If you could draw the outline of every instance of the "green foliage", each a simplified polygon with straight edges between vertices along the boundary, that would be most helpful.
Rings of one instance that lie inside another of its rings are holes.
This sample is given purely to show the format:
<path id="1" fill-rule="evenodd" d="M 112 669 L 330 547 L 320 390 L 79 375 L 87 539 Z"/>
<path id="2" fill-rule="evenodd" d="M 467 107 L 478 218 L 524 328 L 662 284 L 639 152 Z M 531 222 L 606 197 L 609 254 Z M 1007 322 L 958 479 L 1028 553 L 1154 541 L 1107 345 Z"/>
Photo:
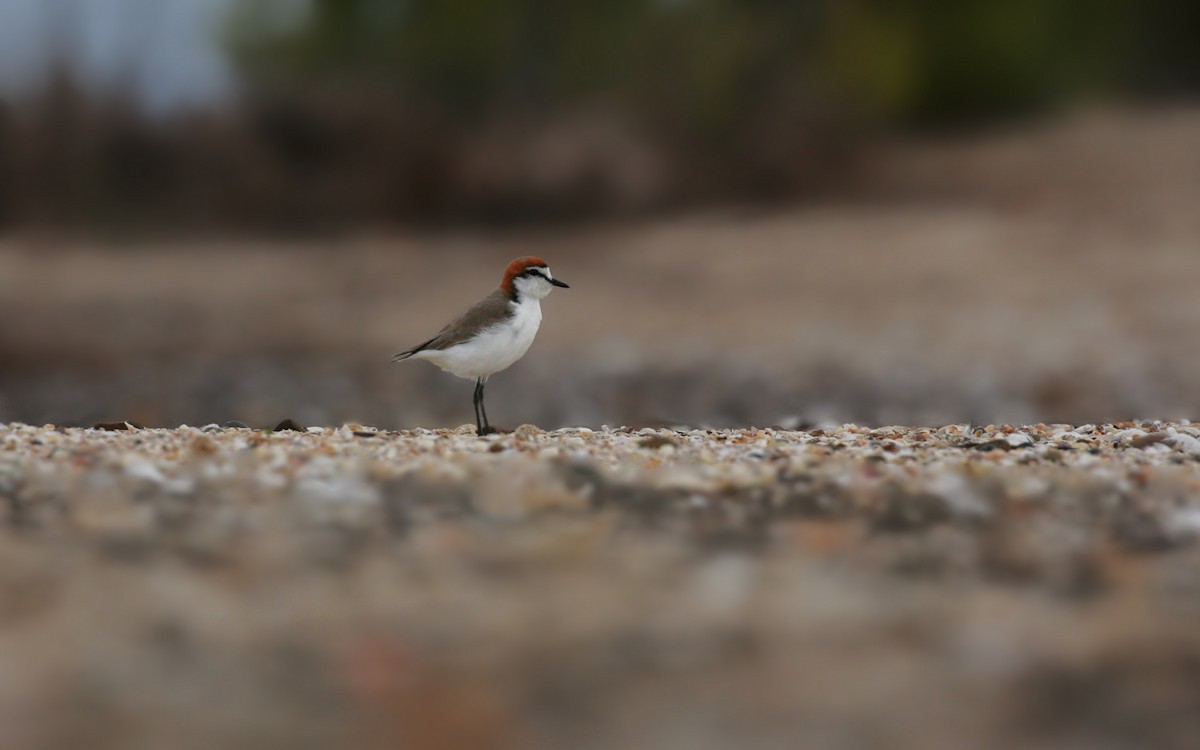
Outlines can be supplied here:
<path id="1" fill-rule="evenodd" d="M 269 22 L 280 0 L 240 0 L 230 25 L 234 51 L 253 79 L 267 84 L 328 82 L 380 85 L 438 107 L 468 123 L 495 112 L 550 110 L 596 99 L 617 104 L 642 117 L 701 134 L 726 135 L 747 121 L 800 101 L 849 108 L 883 122 L 934 123 L 1025 112 L 1132 83 L 1150 89 L 1155 78 L 1200 86 L 1200 57 L 1195 52 L 1200 16 L 1186 0 L 1165 0 L 1154 12 L 1135 0 L 633 0 L 311 0 L 300 22 L 282 26 Z M 1177 50 L 1184 39 L 1191 39 L 1190 52 Z"/>
<path id="2" fill-rule="evenodd" d="M 824 76 L 833 94 L 886 119 L 929 122 L 991 116 L 1037 109 L 1082 93 L 1103 89 L 1114 80 L 1129 9 L 1125 0 L 958 0 L 952 4 L 934 0 L 846 0 L 833 6 L 825 39 Z"/>
<path id="3" fill-rule="evenodd" d="M 497 111 L 539 111 L 599 100 L 623 105 L 671 122 L 686 123 L 708 133 L 730 129 L 742 110 L 771 89 L 796 85 L 805 49 L 813 47 L 814 3 L 720 0 L 610 0 L 590 2 L 562 2 L 558 0 L 409 0 L 401 3 L 372 0 L 313 0 L 307 20 L 284 30 L 266 28 L 268 0 L 244 0 L 231 25 L 234 50 L 251 76 L 268 83 L 293 80 L 382 85 L 434 104 L 466 121 Z"/>

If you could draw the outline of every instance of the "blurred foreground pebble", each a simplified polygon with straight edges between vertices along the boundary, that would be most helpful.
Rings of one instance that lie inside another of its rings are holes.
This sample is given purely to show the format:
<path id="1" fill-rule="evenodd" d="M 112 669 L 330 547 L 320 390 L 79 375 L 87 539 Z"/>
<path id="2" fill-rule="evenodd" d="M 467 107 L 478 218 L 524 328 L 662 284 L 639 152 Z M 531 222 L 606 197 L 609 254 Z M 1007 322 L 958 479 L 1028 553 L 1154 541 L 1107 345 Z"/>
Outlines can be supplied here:
<path id="1" fill-rule="evenodd" d="M 1131 422 L 1116 424 L 867 429 L 851 425 L 814 430 L 520 429 L 480 439 L 472 428 L 386 432 L 362 425 L 269 432 L 227 427 L 104 430 L 0 425 L 0 746 L 30 748 L 445 748 L 1012 747 L 1189 747 L 1200 730 L 1200 582 L 1200 428 L 1187 423 Z"/>

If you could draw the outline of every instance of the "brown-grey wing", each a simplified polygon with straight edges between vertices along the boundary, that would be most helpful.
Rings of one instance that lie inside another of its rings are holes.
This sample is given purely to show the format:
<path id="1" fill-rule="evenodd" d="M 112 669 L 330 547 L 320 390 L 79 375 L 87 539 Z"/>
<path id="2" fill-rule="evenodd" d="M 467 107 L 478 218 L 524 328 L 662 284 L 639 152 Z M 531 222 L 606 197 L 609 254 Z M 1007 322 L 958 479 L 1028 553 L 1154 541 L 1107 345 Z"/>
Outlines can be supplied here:
<path id="1" fill-rule="evenodd" d="M 508 319 L 513 314 L 509 297 L 503 290 L 498 289 L 473 306 L 464 314 L 447 325 L 434 337 L 411 349 L 396 355 L 392 361 L 402 360 L 424 350 L 443 350 L 468 340 L 479 332 Z"/>

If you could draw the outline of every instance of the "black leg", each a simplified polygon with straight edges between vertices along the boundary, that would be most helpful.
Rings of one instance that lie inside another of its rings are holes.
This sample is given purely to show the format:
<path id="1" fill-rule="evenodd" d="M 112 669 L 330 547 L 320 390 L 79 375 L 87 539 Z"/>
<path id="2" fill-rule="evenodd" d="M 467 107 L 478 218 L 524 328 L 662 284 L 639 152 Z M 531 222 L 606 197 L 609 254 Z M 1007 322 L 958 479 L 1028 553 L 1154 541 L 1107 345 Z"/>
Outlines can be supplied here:
<path id="1" fill-rule="evenodd" d="M 479 413 L 484 415 L 484 431 L 480 434 L 491 434 L 497 430 L 492 426 L 491 422 L 487 420 L 487 408 L 484 403 L 484 386 L 487 385 L 487 378 L 481 378 L 479 384 Z"/>
<path id="2" fill-rule="evenodd" d="M 487 409 L 484 405 L 484 384 L 487 383 L 487 378 L 480 378 L 475 385 L 475 397 L 479 404 L 478 408 L 479 412 L 475 416 L 475 423 L 478 428 L 480 434 L 491 434 L 497 430 L 487 421 Z"/>
<path id="3" fill-rule="evenodd" d="M 474 391 L 473 402 L 477 427 L 477 433 L 481 435 L 484 434 L 484 427 L 485 421 L 481 414 L 483 390 L 483 379 L 477 379 L 476 386 Z"/>

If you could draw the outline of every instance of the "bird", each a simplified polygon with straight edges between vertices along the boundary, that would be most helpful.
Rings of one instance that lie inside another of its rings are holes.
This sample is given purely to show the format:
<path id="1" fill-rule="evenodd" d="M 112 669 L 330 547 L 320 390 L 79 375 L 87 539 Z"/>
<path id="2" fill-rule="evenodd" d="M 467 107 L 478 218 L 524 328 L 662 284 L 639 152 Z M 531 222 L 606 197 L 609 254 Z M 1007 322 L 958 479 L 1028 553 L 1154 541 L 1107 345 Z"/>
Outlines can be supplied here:
<path id="1" fill-rule="evenodd" d="M 496 289 L 439 331 L 435 336 L 412 348 L 395 355 L 391 361 L 425 360 L 458 377 L 475 380 L 474 403 L 477 432 L 480 436 L 497 432 L 490 424 L 484 405 L 484 388 L 490 376 L 509 367 L 526 353 L 534 340 L 542 319 L 541 302 L 555 287 L 570 288 L 568 284 L 554 277 L 545 261 L 536 256 L 523 256 L 513 260 L 507 265 L 500 284 Z"/>

